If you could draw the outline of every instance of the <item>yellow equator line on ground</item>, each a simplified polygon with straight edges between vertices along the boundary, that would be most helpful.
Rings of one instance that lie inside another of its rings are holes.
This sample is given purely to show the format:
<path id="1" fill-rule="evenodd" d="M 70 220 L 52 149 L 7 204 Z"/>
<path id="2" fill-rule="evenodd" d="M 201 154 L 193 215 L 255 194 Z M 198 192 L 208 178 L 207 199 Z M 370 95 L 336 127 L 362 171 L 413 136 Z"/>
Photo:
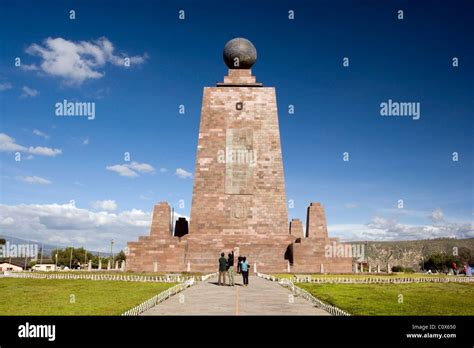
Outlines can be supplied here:
<path id="1" fill-rule="evenodd" d="M 236 302 L 235 315 L 239 315 L 240 314 L 239 303 L 239 289 L 237 286 L 236 291 Z"/>

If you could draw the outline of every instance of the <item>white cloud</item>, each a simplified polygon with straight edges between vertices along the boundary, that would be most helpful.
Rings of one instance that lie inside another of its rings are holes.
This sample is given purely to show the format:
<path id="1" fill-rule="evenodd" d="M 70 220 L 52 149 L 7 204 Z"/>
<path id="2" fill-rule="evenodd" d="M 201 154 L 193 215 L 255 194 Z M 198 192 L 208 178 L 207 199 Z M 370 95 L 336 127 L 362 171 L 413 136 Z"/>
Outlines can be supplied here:
<path id="1" fill-rule="evenodd" d="M 26 52 L 32 55 L 40 57 L 41 61 L 39 67 L 43 72 L 49 75 L 61 78 L 67 84 L 77 85 L 89 79 L 97 79 L 103 77 L 105 73 L 99 69 L 105 68 L 107 63 L 117 66 L 125 67 L 124 58 L 129 57 L 131 66 L 142 64 L 146 61 L 147 55 L 139 56 L 128 56 L 122 53 L 118 55 L 114 54 L 114 46 L 106 37 L 102 37 L 97 40 L 76 42 L 60 38 L 52 38 L 50 37 L 44 40 L 43 45 L 33 44 L 28 47 Z"/>
<path id="2" fill-rule="evenodd" d="M 139 175 L 134 171 L 130 169 L 129 168 L 127 165 L 114 165 L 110 166 L 107 166 L 106 169 L 117 173 L 121 176 L 130 177 L 138 177 Z"/>
<path id="3" fill-rule="evenodd" d="M 0 83 L 0 91 L 5 91 L 13 88 L 12 84 L 9 82 L 3 82 L 5 83 Z"/>
<path id="4" fill-rule="evenodd" d="M 62 154 L 62 150 L 58 149 L 54 149 L 46 147 L 42 147 L 38 146 L 36 147 L 29 147 L 27 151 L 29 153 L 35 155 L 40 155 L 45 156 L 54 157 L 60 154 Z"/>
<path id="5" fill-rule="evenodd" d="M 368 225 L 371 226 L 373 226 L 377 228 L 383 228 L 380 226 L 387 226 L 393 223 L 394 220 L 389 220 L 385 218 L 377 216 L 375 216 Z"/>
<path id="6" fill-rule="evenodd" d="M 140 176 L 138 173 L 153 173 L 156 171 L 152 165 L 145 163 L 132 162 L 130 163 L 113 165 L 111 166 L 107 166 L 106 169 L 117 173 L 121 176 L 129 177 L 131 178 Z"/>
<path id="7" fill-rule="evenodd" d="M 434 224 L 439 223 L 443 221 L 444 219 L 444 215 L 443 211 L 439 208 L 438 208 L 431 213 L 430 217 Z"/>
<path id="8" fill-rule="evenodd" d="M 12 226 L 14 224 L 15 220 L 13 218 L 9 217 L 6 217 L 8 218 L 4 218 L 1 222 L 0 220 L 0 225 L 5 226 Z"/>
<path id="9" fill-rule="evenodd" d="M 382 214 L 390 214 L 396 216 L 404 216 L 418 218 L 426 218 L 427 214 L 429 214 L 428 212 L 419 210 L 415 210 L 403 208 L 382 208 L 377 210 Z"/>
<path id="10" fill-rule="evenodd" d="M 164 173 L 168 171 L 168 169 L 166 168 L 161 168 L 159 169 L 160 173 Z"/>
<path id="11" fill-rule="evenodd" d="M 90 141 L 89 137 L 87 137 L 82 141 L 82 145 L 88 145 Z"/>
<path id="12" fill-rule="evenodd" d="M 185 170 L 181 168 L 177 168 L 174 174 L 180 178 L 184 179 L 188 178 L 192 178 L 192 173 L 188 172 Z"/>
<path id="13" fill-rule="evenodd" d="M 33 155 L 39 155 L 53 157 L 63 153 L 61 149 L 56 149 L 45 147 L 39 147 L 41 146 L 33 147 L 32 146 L 28 147 L 17 144 L 14 138 L 11 137 L 4 133 L 0 133 L 0 152 L 22 152 L 27 153 Z"/>
<path id="14" fill-rule="evenodd" d="M 114 213 L 104 211 L 96 212 L 85 209 L 79 208 L 72 204 L 34 204 L 4 205 L 0 204 L 0 222 L 8 222 L 5 224 L 1 223 L 3 234 L 52 244 L 59 243 L 66 245 L 84 246 L 93 250 L 104 251 L 110 250 L 110 240 L 115 239 L 117 248 L 126 247 L 126 242 L 136 240 L 139 235 L 148 235 L 151 221 L 151 213 L 135 209 Z"/>
<path id="15" fill-rule="evenodd" d="M 47 139 L 49 139 L 50 136 L 47 134 L 39 130 L 35 129 L 33 130 L 33 134 L 44 138 Z"/>
<path id="16" fill-rule="evenodd" d="M 25 98 L 31 97 L 32 98 L 36 97 L 39 93 L 38 90 L 31 88 L 27 86 L 23 86 L 22 89 L 22 93 L 20 97 Z"/>
<path id="17" fill-rule="evenodd" d="M 4 133 L 0 133 L 0 151 L 3 152 L 9 152 L 18 151 L 27 152 L 27 148 L 18 144 L 15 143 L 15 139 L 14 139 L 10 137 L 6 134 Z"/>
<path id="18" fill-rule="evenodd" d="M 141 163 L 133 162 L 129 165 L 129 168 L 137 171 L 141 173 L 151 173 L 155 171 L 154 167 L 149 164 L 145 163 Z"/>
<path id="19" fill-rule="evenodd" d="M 345 208 L 350 209 L 356 208 L 357 206 L 357 204 L 351 203 L 347 203 L 343 206 L 345 206 Z"/>
<path id="20" fill-rule="evenodd" d="M 102 201 L 97 201 L 92 204 L 93 208 L 98 210 L 109 211 L 114 211 L 117 209 L 117 205 L 115 201 L 113 200 L 104 200 Z"/>
<path id="21" fill-rule="evenodd" d="M 39 184 L 43 185 L 47 184 L 51 184 L 51 181 L 48 180 L 44 178 L 36 176 L 26 176 L 24 177 L 17 177 L 18 180 L 28 183 L 33 184 Z"/>
<path id="22" fill-rule="evenodd" d="M 470 238 L 474 237 L 474 231 L 472 222 L 450 222 L 443 220 L 442 223 L 414 225 L 401 223 L 394 219 L 389 219 L 379 216 L 375 216 L 368 224 L 337 224 L 328 226 L 329 234 L 340 237 L 346 240 L 350 240 L 354 241 L 359 240 L 387 241 L 394 240 L 410 240 L 429 239 L 447 237 L 466 238 Z"/>

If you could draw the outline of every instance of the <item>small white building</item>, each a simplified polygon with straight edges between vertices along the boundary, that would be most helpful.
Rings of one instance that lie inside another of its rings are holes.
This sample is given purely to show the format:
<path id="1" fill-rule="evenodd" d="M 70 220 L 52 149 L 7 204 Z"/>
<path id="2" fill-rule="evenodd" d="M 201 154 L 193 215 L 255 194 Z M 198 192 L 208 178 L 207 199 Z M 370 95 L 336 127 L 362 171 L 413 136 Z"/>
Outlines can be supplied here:
<path id="1" fill-rule="evenodd" d="M 19 266 L 8 263 L 0 263 L 0 272 L 8 271 L 17 272 L 23 271 L 23 268 Z"/>
<path id="2" fill-rule="evenodd" d="M 56 269 L 56 265 L 54 264 L 35 264 L 32 269 L 35 271 L 55 271 Z"/>

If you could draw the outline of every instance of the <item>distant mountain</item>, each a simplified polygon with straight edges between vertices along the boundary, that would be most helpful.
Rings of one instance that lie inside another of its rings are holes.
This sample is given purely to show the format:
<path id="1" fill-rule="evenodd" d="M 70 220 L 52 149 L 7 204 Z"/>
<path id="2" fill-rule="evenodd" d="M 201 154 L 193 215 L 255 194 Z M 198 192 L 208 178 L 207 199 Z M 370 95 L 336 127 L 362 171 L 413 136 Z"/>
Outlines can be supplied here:
<path id="1" fill-rule="evenodd" d="M 373 267 L 379 266 L 383 269 L 389 264 L 392 266 L 400 266 L 406 268 L 411 268 L 416 271 L 420 271 L 422 267 L 422 261 L 434 254 L 441 253 L 454 256 L 463 255 L 464 260 L 469 255 L 474 256 L 474 238 L 463 239 L 447 238 L 438 238 L 436 239 L 418 240 L 404 241 L 368 242 L 365 255 L 358 260 L 368 261 Z M 357 244 L 355 241 L 353 244 Z"/>
<path id="2" fill-rule="evenodd" d="M 415 250 L 420 252 L 421 256 L 425 257 L 435 253 L 443 252 L 446 253 L 452 253 L 454 248 L 467 248 L 473 252 L 474 252 L 474 238 L 461 239 L 451 238 L 438 238 L 434 239 L 417 240 L 403 241 L 384 241 L 368 242 L 369 245 L 386 249 L 390 248 L 394 249 Z"/>

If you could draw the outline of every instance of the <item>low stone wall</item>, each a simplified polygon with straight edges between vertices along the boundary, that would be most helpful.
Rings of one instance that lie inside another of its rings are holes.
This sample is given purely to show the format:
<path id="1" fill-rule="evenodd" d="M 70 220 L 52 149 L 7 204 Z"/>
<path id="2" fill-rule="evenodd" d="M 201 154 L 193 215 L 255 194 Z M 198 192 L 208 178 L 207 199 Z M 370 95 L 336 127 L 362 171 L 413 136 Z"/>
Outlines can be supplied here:
<path id="1" fill-rule="evenodd" d="M 194 279 L 190 279 L 182 283 L 177 285 L 164 291 L 157 295 L 149 299 L 127 311 L 121 314 L 123 316 L 137 316 L 169 298 L 174 295 L 195 284 Z"/>
<path id="2" fill-rule="evenodd" d="M 205 280 L 217 274 L 213 273 L 204 275 L 195 275 L 191 276 L 181 275 L 148 276 L 138 275 L 129 275 L 97 274 L 77 274 L 65 273 L 67 274 L 53 273 L 49 274 L 43 273 L 21 272 L 13 273 L 15 272 L 5 272 L 0 278 L 22 278 L 45 279 L 60 279 L 79 280 L 83 279 L 92 280 L 120 281 L 143 282 L 178 283 L 184 282 L 188 280 L 199 281 Z"/>
<path id="3" fill-rule="evenodd" d="M 217 276 L 218 274 L 218 272 L 214 272 L 216 273 L 210 273 L 206 275 L 201 276 L 201 281 L 205 281 L 214 276 Z"/>

